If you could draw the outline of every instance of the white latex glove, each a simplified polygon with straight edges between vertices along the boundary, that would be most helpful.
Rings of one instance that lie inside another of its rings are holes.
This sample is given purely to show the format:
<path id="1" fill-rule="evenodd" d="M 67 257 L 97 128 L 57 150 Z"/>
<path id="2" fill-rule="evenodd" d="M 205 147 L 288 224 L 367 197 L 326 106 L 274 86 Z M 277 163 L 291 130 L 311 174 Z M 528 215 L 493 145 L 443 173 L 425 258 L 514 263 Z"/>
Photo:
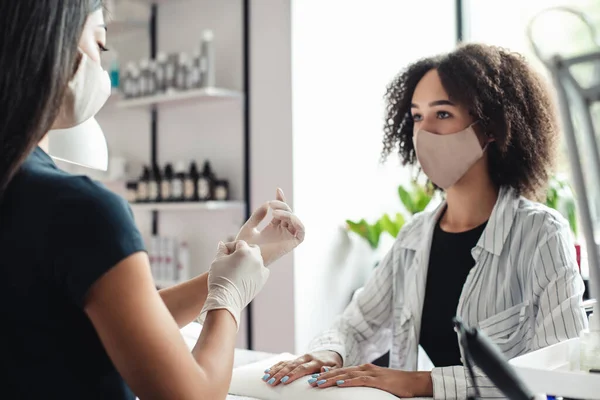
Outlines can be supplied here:
<path id="1" fill-rule="evenodd" d="M 283 193 L 281 189 L 277 189 L 276 200 L 265 203 L 255 211 L 241 229 L 235 240 L 243 240 L 250 244 L 255 244 L 260 247 L 265 266 L 269 265 L 294 249 L 304 240 L 305 234 L 305 229 L 302 223 L 287 204 Z M 273 219 L 265 228 L 259 231 L 257 228 L 267 215 L 269 208 L 273 210 Z"/>
<path id="2" fill-rule="evenodd" d="M 206 301 L 197 322 L 204 323 L 208 311 L 220 309 L 227 309 L 233 316 L 239 330 L 240 316 L 242 311 L 254 298 L 260 291 L 268 279 L 270 271 L 264 267 L 259 247 L 255 245 L 249 246 L 244 240 L 226 245 L 222 242 L 219 243 L 218 252 L 210 268 L 208 276 L 208 293 Z"/>

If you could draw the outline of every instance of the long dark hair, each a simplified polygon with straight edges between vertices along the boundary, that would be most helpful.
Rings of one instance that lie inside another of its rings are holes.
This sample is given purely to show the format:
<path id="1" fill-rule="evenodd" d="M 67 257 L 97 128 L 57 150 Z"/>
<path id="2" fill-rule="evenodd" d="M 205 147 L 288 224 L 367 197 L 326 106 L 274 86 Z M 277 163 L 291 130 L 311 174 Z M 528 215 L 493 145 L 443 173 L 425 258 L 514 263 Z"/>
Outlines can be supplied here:
<path id="1" fill-rule="evenodd" d="M 68 82 L 72 76 L 78 59 L 78 44 L 88 15 L 102 6 L 102 0 L 0 0 L 0 198 L 14 175 L 24 160 L 52 126 L 60 107 Z"/>
<path id="2" fill-rule="evenodd" d="M 489 168 L 492 180 L 497 186 L 510 186 L 520 193 L 533 199 L 543 198 L 544 191 L 554 166 L 559 133 L 557 114 L 549 88 L 543 80 L 531 67 L 521 55 L 498 47 L 479 44 L 465 44 L 449 53 L 420 60 L 409 66 L 392 81 L 386 93 L 387 109 L 384 131 L 384 158 L 397 149 L 403 163 L 413 165 L 417 162 L 413 141 L 413 122 L 410 110 L 413 93 L 418 82 L 430 69 L 437 69 L 443 86 L 452 100 L 467 107 L 476 120 L 481 121 L 485 129 L 495 140 L 489 147 Z"/>

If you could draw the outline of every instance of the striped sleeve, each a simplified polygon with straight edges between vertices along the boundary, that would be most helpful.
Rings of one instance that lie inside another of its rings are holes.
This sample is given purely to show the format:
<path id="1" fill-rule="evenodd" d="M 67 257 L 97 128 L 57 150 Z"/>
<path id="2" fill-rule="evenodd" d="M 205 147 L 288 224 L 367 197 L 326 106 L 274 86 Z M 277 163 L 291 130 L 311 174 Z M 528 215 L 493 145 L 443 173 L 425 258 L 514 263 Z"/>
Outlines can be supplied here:
<path id="1" fill-rule="evenodd" d="M 574 246 L 568 227 L 563 227 L 550 236 L 547 241 L 540 246 L 534 260 L 534 267 L 532 276 L 534 297 L 535 323 L 533 340 L 529 344 L 528 351 L 533 351 L 569 339 L 578 337 L 580 333 L 587 325 L 585 313 L 581 306 L 582 297 L 584 290 L 583 282 L 577 268 Z"/>
<path id="2" fill-rule="evenodd" d="M 371 362 L 391 348 L 392 340 L 391 328 L 393 317 L 393 283 L 393 248 L 384 258 L 364 287 L 352 300 L 343 313 L 334 323 L 332 328 L 315 338 L 309 346 L 309 352 L 329 350 L 339 353 L 343 360 L 344 366 L 356 365 Z"/>
<path id="3" fill-rule="evenodd" d="M 568 226 L 562 226 L 538 245 L 533 256 L 531 279 L 534 294 L 533 305 L 535 326 L 533 335 L 523 339 L 529 342 L 514 344 L 523 347 L 523 354 L 572 338 L 578 337 L 581 331 L 587 324 L 585 314 L 581 307 L 581 301 L 584 289 L 583 283 L 578 271 L 574 251 L 574 247 Z M 473 382 L 466 368 L 461 365 L 432 369 L 432 377 L 435 399 L 465 399 L 470 396 L 475 396 L 475 383 L 483 399 L 496 399 L 505 397 L 483 372 L 475 368 L 475 382 Z"/>

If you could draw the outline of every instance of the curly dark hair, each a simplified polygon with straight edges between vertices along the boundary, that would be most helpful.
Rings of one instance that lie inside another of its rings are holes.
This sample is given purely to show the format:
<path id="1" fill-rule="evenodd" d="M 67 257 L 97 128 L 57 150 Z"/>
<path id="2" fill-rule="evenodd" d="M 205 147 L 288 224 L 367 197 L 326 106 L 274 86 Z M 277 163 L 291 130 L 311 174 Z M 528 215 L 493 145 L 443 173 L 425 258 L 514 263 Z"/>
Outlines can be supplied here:
<path id="1" fill-rule="evenodd" d="M 466 106 L 476 120 L 480 120 L 485 132 L 496 140 L 488 148 L 489 169 L 492 181 L 499 186 L 510 186 L 520 194 L 539 200 L 553 171 L 559 132 L 554 102 L 544 81 L 528 64 L 522 55 L 498 47 L 480 44 L 464 44 L 449 53 L 419 60 L 409 66 L 392 81 L 386 92 L 386 119 L 384 127 L 384 148 L 382 154 L 384 161 L 397 146 L 403 165 L 415 165 L 417 160 L 413 144 L 413 122 L 411 112 L 412 95 L 419 81 L 429 70 L 436 69 L 451 101 Z"/>

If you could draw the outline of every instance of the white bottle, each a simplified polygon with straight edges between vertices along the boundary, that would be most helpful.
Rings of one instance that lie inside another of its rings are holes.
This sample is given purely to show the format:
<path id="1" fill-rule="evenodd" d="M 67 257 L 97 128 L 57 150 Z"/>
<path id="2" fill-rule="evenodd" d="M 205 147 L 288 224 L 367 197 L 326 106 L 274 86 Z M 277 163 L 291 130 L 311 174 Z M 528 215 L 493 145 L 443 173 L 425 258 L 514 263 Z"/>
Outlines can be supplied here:
<path id="1" fill-rule="evenodd" d="M 177 281 L 182 282 L 189 280 L 191 278 L 191 274 L 190 267 L 191 269 L 190 261 L 190 257 L 189 248 L 187 242 L 183 241 L 179 244 L 177 263 Z"/>
<path id="2" fill-rule="evenodd" d="M 207 88 L 216 86 L 215 71 L 215 60 L 214 37 L 214 33 L 210 30 L 204 30 L 201 45 L 201 63 L 202 87 Z"/>
<path id="3" fill-rule="evenodd" d="M 176 244 L 175 246 L 176 240 L 170 237 L 165 239 L 165 254 L 164 267 L 165 279 L 172 281 L 176 279 Z"/>
<path id="4" fill-rule="evenodd" d="M 587 372 L 591 370 L 600 370 L 600 303 L 596 302 L 594 305 L 593 312 L 589 318 L 589 329 L 583 330 L 581 334 L 580 345 L 580 370 Z"/>
<path id="5" fill-rule="evenodd" d="M 151 272 L 155 280 L 159 279 L 158 276 L 158 253 L 160 246 L 160 241 L 159 243 L 160 238 L 157 236 L 152 236 L 150 240 L 150 244 L 148 254 L 150 262 Z"/>

